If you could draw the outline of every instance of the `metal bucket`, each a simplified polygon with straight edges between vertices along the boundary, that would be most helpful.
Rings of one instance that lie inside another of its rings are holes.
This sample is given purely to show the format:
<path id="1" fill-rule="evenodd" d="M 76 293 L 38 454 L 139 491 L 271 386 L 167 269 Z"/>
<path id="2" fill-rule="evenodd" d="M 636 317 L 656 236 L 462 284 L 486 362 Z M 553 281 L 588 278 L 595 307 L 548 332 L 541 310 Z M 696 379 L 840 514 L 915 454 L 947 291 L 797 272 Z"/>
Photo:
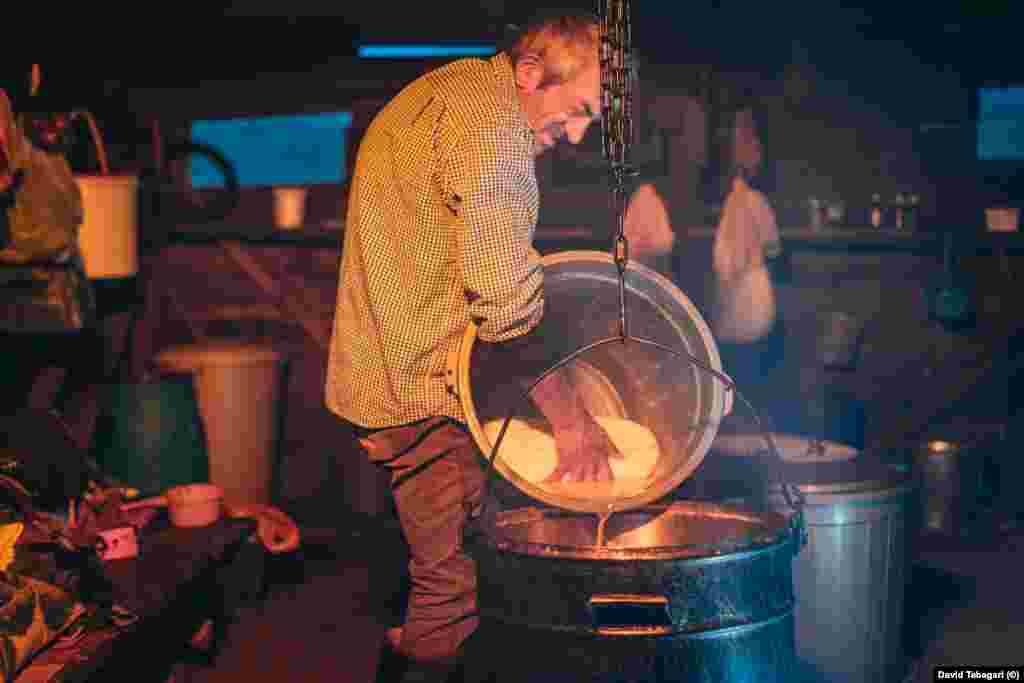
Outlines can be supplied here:
<path id="1" fill-rule="evenodd" d="M 449 357 L 448 386 L 460 399 L 470 430 L 490 466 L 478 533 L 467 546 L 477 564 L 479 628 L 475 634 L 476 669 L 466 680 L 521 682 L 792 682 L 794 665 L 792 560 L 799 536 L 784 515 L 726 508 L 708 503 L 657 504 L 698 468 L 732 402 L 713 337 L 696 308 L 669 280 L 631 261 L 621 273 L 610 256 L 596 252 L 566 252 L 544 258 L 545 320 L 550 327 L 521 337 L 514 358 L 476 341 L 476 325 L 468 326 L 460 347 Z M 627 420 L 633 440 L 616 441 L 616 429 L 605 432 L 620 452 L 608 465 L 643 462 L 633 473 L 623 468 L 608 482 L 563 482 L 519 468 L 555 456 L 556 431 L 548 415 L 521 396 L 523 386 L 536 386 L 543 369 L 561 372 L 561 387 L 595 419 L 619 427 Z M 542 435 L 540 440 L 505 438 L 492 428 L 504 421 L 506 428 L 515 421 Z M 523 358 L 545 360 L 522 368 Z M 625 310 L 633 335 L 625 336 Z"/>
<path id="2" fill-rule="evenodd" d="M 984 481 L 984 460 L 977 450 L 963 447 L 957 442 L 942 440 L 931 440 L 921 446 L 914 454 L 914 467 L 921 479 L 922 531 L 926 533 L 952 536 L 967 532 L 979 510 Z"/>
<path id="3" fill-rule="evenodd" d="M 617 513 L 608 518 L 603 543 L 595 543 L 600 522 L 596 515 L 532 508 L 502 512 L 487 532 L 474 537 L 469 546 L 478 566 L 479 650 L 474 681 L 631 682 L 788 682 L 794 680 L 792 560 L 795 544 L 786 517 L 773 512 L 755 513 L 703 503 L 677 503 Z"/>
<path id="4" fill-rule="evenodd" d="M 886 464 L 868 453 L 849 460 L 819 463 L 784 464 L 786 481 L 796 485 L 806 497 L 803 514 L 808 537 L 807 546 L 794 561 L 796 654 L 802 668 L 801 680 L 843 683 L 901 680 L 906 664 L 902 640 L 904 605 L 910 557 L 914 487 L 911 475 Z M 761 459 L 746 462 L 746 469 L 760 480 L 759 490 L 733 502 L 786 514 L 790 510 L 777 486 L 779 464 Z M 735 466 L 740 458 L 725 458 Z"/>

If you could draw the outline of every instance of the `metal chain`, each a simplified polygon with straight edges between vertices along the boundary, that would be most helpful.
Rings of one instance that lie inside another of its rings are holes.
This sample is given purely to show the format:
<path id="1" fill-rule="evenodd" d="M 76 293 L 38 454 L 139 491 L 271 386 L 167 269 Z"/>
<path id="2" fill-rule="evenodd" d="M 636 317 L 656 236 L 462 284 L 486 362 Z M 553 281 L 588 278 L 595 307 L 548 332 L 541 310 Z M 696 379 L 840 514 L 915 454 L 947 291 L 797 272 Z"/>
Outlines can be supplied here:
<path id="1" fill-rule="evenodd" d="M 630 17 L 630 0 L 599 0 L 598 14 L 601 20 L 600 66 L 601 70 L 603 153 L 610 166 L 612 189 L 611 206 L 617 227 L 612 254 L 619 274 L 620 324 L 622 339 L 628 338 L 628 325 L 625 302 L 625 271 L 629 256 L 629 245 L 624 233 L 627 178 L 636 174 L 629 164 L 629 153 L 633 140 L 632 103 L 633 90 Z"/>
<path id="2" fill-rule="evenodd" d="M 618 185 L 622 183 L 628 170 L 628 152 L 633 140 L 632 111 L 632 99 L 633 81 L 631 72 L 632 62 L 631 45 L 630 0 L 600 0 L 603 7 L 599 10 L 602 24 L 601 41 L 602 117 L 604 154 L 611 164 L 614 178 Z"/>

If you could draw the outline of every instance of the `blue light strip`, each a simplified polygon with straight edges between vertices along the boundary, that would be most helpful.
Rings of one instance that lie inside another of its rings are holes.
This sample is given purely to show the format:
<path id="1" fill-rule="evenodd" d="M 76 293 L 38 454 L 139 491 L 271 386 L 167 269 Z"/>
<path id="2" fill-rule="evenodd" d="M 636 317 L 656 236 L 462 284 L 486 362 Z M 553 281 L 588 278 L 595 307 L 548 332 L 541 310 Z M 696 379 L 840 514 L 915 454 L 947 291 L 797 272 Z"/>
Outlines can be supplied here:
<path id="1" fill-rule="evenodd" d="M 262 187 L 280 185 L 335 184 L 344 181 L 346 173 L 345 153 L 348 131 L 352 123 L 351 111 L 304 114 L 247 117 L 223 119 L 199 119 L 192 121 L 190 131 L 193 140 L 211 145 L 223 154 L 234 166 L 241 187 Z M 204 157 L 195 155 L 188 160 L 190 186 L 195 189 L 224 186 L 224 179 L 220 170 Z"/>
<path id="2" fill-rule="evenodd" d="M 418 58 L 464 56 L 489 56 L 495 54 L 497 50 L 494 45 L 446 45 L 434 44 L 412 45 L 384 44 L 359 45 L 358 54 L 359 58 Z"/>

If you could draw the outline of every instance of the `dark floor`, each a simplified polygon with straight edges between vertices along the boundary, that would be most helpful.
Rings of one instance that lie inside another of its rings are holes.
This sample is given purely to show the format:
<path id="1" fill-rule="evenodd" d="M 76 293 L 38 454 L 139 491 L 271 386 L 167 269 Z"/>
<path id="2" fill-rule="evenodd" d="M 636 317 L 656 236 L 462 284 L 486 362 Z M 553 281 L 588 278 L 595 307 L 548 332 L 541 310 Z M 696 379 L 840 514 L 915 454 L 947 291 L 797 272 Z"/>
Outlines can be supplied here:
<path id="1" fill-rule="evenodd" d="M 194 683 L 225 683 L 237 681 L 292 681 L 346 683 L 368 683 L 373 680 L 383 629 L 372 616 L 379 600 L 371 596 L 371 582 L 396 555 L 392 530 L 354 522 L 341 525 L 338 530 L 311 534 L 300 556 L 276 560 L 269 568 L 270 591 L 265 601 L 242 610 L 213 668 L 195 674 Z M 1024 592 L 1016 587 L 1024 567 L 1024 526 L 994 515 L 967 539 L 931 538 L 917 548 L 906 599 L 906 683 L 932 682 L 935 665 L 1024 665 Z"/>
<path id="2" fill-rule="evenodd" d="M 917 625 L 916 638 L 912 638 L 908 679 L 918 683 L 933 680 L 933 668 L 937 666 L 1010 665 L 1024 666 L 1024 593 L 1018 588 L 1024 566 L 1024 525 L 1003 519 L 992 525 L 992 535 L 968 541 L 938 541 L 927 545 L 918 552 L 908 596 L 911 602 L 908 611 L 910 624 Z"/>

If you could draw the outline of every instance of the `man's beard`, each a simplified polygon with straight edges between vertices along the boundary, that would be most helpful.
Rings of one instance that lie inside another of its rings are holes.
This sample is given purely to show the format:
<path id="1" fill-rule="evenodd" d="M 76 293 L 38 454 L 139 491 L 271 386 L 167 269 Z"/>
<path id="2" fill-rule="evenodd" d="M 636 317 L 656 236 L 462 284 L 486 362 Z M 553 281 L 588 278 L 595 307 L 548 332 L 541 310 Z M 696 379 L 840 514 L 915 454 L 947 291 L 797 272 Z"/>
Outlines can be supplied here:
<path id="1" fill-rule="evenodd" d="M 550 143 L 545 144 L 540 142 L 540 133 L 535 137 L 534 152 L 534 156 L 537 157 L 541 155 L 546 151 L 556 146 L 565 137 L 565 129 L 563 125 L 559 123 L 555 123 L 545 126 L 541 131 L 542 134 L 546 134 L 550 139 Z"/>

